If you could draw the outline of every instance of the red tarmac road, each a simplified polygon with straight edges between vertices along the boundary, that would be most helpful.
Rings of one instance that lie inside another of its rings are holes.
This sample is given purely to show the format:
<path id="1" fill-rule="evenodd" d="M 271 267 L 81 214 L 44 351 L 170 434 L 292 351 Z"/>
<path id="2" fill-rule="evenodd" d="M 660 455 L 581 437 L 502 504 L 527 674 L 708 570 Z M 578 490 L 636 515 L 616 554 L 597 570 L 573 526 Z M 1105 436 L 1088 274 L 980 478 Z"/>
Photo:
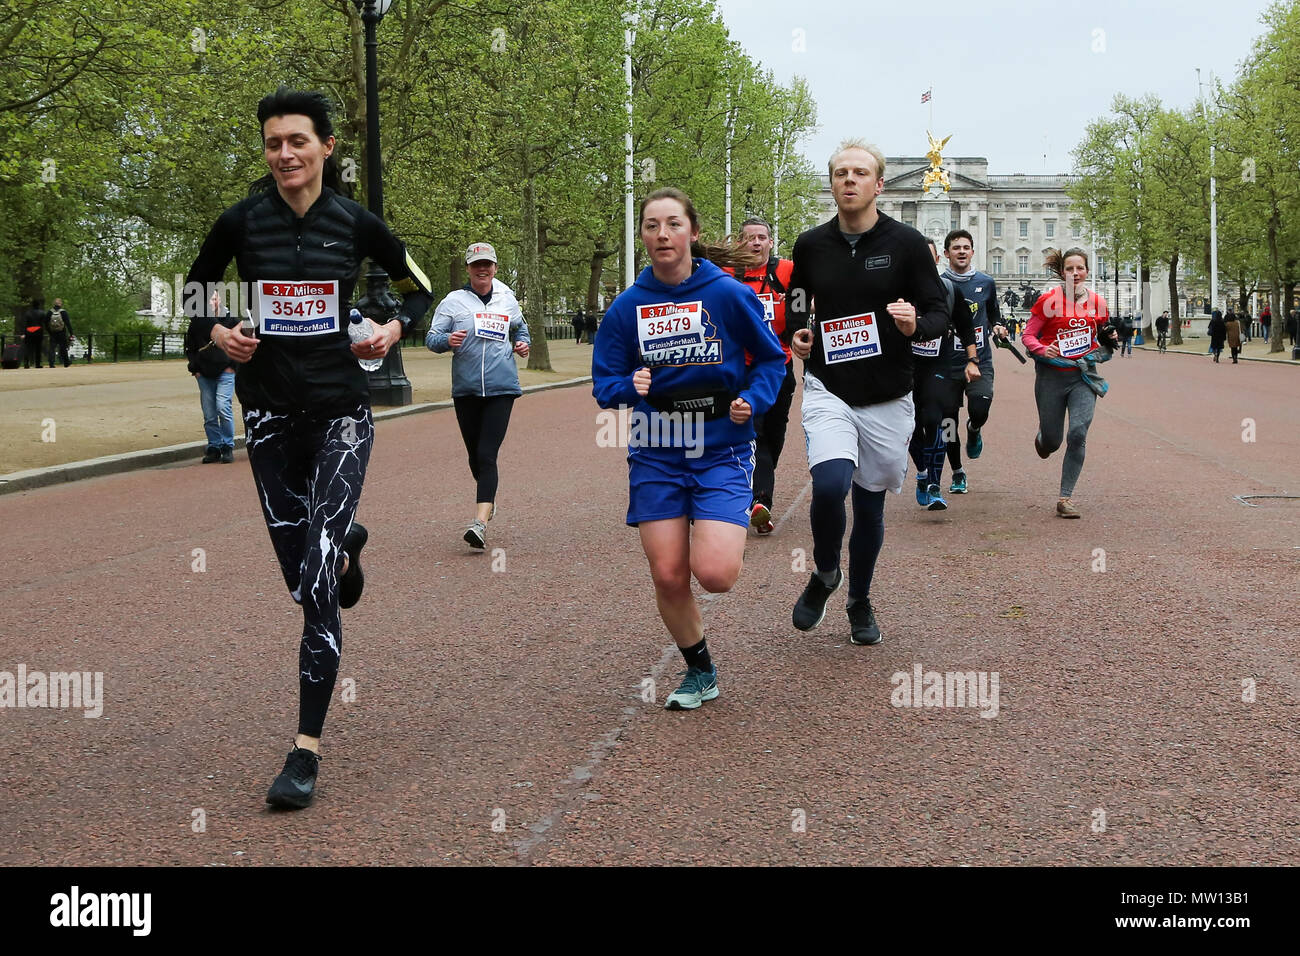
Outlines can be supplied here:
<path id="1" fill-rule="evenodd" d="M 1053 517 L 1061 453 L 1042 463 L 1033 453 L 1032 369 L 1000 359 L 984 457 L 969 466 L 971 492 L 942 513 L 922 512 L 906 492 L 888 499 L 886 541 L 872 590 L 885 641 L 873 649 L 849 645 L 841 591 L 818 630 L 794 631 L 789 611 L 806 579 L 796 549 L 810 550 L 805 456 L 796 412 L 778 477 L 777 534 L 748 542 L 746 569 L 735 591 L 705 601 L 705 627 L 720 673 L 721 698 L 690 714 L 661 709 L 683 666 L 659 620 L 636 532 L 625 527 L 625 452 L 596 446 L 596 407 L 586 387 L 538 393 L 519 401 L 502 455 L 502 490 L 486 553 L 470 553 L 460 538 L 474 492 L 451 411 L 381 422 L 359 516 L 370 528 L 365 599 L 344 616 L 343 668 L 327 722 L 317 803 L 299 814 L 268 813 L 262 800 L 289 747 L 296 722 L 299 613 L 282 586 L 242 452 L 234 467 L 178 465 L 0 497 L 0 670 L 103 672 L 103 717 L 68 709 L 0 708 L 0 864 L 845 863 L 918 864 L 1300 864 L 1299 669 L 1295 640 L 1300 609 L 1300 500 L 1260 499 L 1253 508 L 1234 495 L 1300 493 L 1300 375 L 1290 366 L 1213 364 L 1201 357 L 1144 353 L 1106 365 L 1112 393 L 1099 403 L 1077 500 L 1083 521 Z M 892 674 L 922 671 L 998 672 L 997 716 L 972 708 L 894 707 Z M 657 703 L 641 701 L 643 678 L 654 677 Z"/>

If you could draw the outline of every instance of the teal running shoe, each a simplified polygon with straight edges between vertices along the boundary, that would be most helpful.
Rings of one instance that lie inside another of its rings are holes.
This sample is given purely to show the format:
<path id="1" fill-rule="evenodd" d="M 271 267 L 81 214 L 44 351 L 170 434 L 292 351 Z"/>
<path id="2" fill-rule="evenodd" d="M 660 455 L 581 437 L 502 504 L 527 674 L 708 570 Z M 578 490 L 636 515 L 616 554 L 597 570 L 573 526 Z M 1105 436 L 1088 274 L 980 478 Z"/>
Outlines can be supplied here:
<path id="1" fill-rule="evenodd" d="M 964 494 L 968 493 L 967 477 L 964 471 L 954 473 L 952 482 L 950 486 L 950 491 L 955 494 Z"/>
<path id="2" fill-rule="evenodd" d="M 709 671 L 689 666 L 680 687 L 668 697 L 665 704 L 665 709 L 674 710 L 690 710 L 699 708 L 703 702 L 718 698 L 719 692 L 716 677 L 716 669 Z"/>

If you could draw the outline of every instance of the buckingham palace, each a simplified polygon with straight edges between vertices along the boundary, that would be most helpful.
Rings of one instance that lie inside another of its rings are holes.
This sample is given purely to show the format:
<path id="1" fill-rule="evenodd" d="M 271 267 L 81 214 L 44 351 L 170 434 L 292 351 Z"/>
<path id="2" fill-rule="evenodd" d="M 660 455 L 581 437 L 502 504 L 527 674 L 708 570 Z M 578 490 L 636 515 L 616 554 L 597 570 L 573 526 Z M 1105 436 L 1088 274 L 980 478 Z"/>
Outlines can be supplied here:
<path id="1" fill-rule="evenodd" d="M 950 191 L 922 196 L 922 179 L 931 166 L 926 156 L 886 157 L 884 190 L 877 201 L 878 210 L 913 227 L 935 241 L 942 254 L 944 236 L 952 229 L 965 228 L 974 238 L 974 267 L 998 279 L 1000 289 L 1020 292 L 1028 286 L 1043 291 L 1051 280 L 1043 266 L 1046 249 L 1080 247 L 1090 255 L 1090 282 L 1114 310 L 1116 300 L 1113 267 L 1104 258 L 1098 259 L 1090 229 L 1077 217 L 1071 215 L 1071 201 L 1064 190 L 1074 178 L 1068 175 L 989 175 L 986 157 L 943 157 L 943 167 L 950 180 Z M 1122 267 L 1119 284 L 1119 312 L 1137 311 L 1137 281 L 1127 269 Z M 1170 306 L 1163 274 L 1152 270 L 1148 302 L 1154 316 Z M 822 174 L 822 222 L 836 214 L 828 176 Z"/>

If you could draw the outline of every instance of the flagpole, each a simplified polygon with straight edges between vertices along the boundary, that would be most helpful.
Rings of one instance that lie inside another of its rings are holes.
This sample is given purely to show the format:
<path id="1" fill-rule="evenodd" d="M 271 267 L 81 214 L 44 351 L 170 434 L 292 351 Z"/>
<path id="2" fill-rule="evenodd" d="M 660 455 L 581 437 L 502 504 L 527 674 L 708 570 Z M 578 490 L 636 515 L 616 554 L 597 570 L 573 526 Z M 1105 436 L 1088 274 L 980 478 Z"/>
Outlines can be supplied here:
<path id="1" fill-rule="evenodd" d="M 929 90 L 929 128 L 933 131 L 933 82 Z"/>

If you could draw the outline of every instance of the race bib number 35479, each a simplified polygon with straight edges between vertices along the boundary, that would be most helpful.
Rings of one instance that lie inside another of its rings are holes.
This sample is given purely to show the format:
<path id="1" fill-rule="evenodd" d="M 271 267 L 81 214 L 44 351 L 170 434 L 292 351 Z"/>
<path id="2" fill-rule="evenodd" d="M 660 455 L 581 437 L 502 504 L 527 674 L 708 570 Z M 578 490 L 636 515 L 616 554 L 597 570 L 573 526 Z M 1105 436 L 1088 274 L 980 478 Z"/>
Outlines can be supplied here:
<path id="1" fill-rule="evenodd" d="M 702 300 L 684 303 L 671 303 L 636 306 L 639 349 L 643 356 L 669 349 L 703 345 L 705 340 L 702 312 Z"/>
<path id="2" fill-rule="evenodd" d="M 309 336 L 339 331 L 339 281 L 333 280 L 296 282 L 260 279 L 257 283 L 259 323 L 262 335 Z"/>
<path id="3" fill-rule="evenodd" d="M 859 315 L 844 317 L 821 322 L 821 339 L 825 362 L 829 365 L 869 357 L 875 357 L 881 355 L 881 343 L 879 329 L 872 312 Z"/>

